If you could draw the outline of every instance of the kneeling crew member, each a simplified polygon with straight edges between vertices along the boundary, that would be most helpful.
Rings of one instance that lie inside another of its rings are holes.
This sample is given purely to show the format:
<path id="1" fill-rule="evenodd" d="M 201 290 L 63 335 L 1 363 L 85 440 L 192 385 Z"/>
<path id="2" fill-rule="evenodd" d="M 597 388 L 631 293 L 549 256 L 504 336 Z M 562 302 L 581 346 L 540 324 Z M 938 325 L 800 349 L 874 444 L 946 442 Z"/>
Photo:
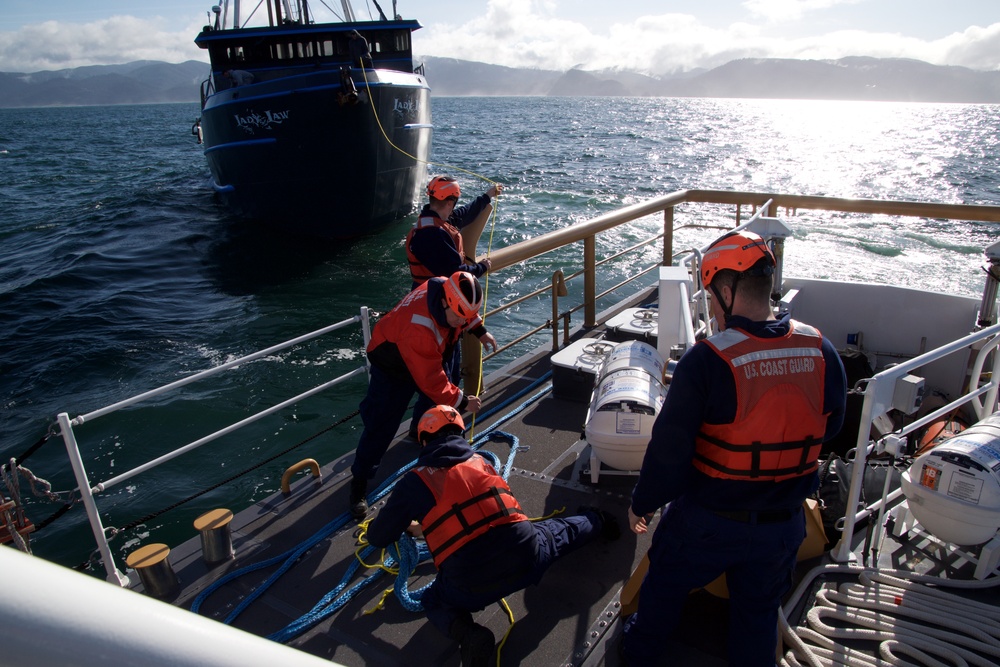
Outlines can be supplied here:
<path id="1" fill-rule="evenodd" d="M 402 477 L 366 533 L 370 544 L 382 548 L 392 545 L 405 530 L 425 538 L 439 573 L 421 600 L 430 622 L 448 637 L 460 643 L 463 666 L 488 666 L 495 641 L 492 631 L 473 622 L 472 613 L 538 581 L 552 562 L 601 535 L 610 540 L 618 537 L 618 525 L 613 516 L 595 508 L 582 508 L 580 515 L 529 522 L 506 482 L 483 457 L 475 453 L 463 437 L 464 423 L 457 409 L 438 404 L 427 411 L 418 424 L 418 435 L 422 448 L 416 467 Z"/>

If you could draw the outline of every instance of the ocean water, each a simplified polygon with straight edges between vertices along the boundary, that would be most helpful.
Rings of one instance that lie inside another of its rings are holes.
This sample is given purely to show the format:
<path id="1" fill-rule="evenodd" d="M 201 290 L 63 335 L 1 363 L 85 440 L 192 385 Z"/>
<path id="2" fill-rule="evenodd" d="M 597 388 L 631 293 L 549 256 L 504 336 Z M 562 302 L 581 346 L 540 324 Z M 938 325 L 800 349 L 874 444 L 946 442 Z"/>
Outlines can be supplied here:
<path id="1" fill-rule="evenodd" d="M 409 283 L 402 241 L 411 218 L 355 242 L 326 245 L 281 237 L 233 219 L 214 199 L 203 154 L 189 131 L 199 111 L 196 104 L 0 110 L 0 458 L 18 457 L 46 434 L 60 411 L 75 416 L 353 315 L 362 304 L 384 312 L 404 295 Z M 479 251 L 504 246 L 680 188 L 713 188 L 975 204 L 1000 204 L 999 106 L 796 101 L 581 98 L 440 98 L 433 101 L 435 133 L 430 171 L 456 174 L 469 197 L 487 188 L 477 175 L 505 183 L 495 226 L 484 234 Z M 361 426 L 356 417 L 328 430 L 355 410 L 365 387 L 359 380 L 297 406 L 241 435 L 231 435 L 98 496 L 105 526 L 125 528 L 111 543 L 120 557 L 141 541 L 178 542 L 192 535 L 192 518 L 215 506 L 240 508 L 276 490 L 286 467 L 307 456 L 324 462 L 354 447 Z M 361 334 L 352 332 L 271 356 L 200 387 L 155 399 L 76 430 L 91 479 L 107 479 L 360 363 Z M 786 273 L 887 282 L 978 296 L 982 286 L 982 250 L 997 239 L 996 227 L 983 223 L 834 215 L 803 211 L 786 221 L 797 233 L 788 243 Z M 95 546 L 81 506 L 47 522 L 60 505 L 34 500 L 22 483 L 32 520 L 45 526 L 31 538 L 35 554 L 75 567 L 88 560 Z M 570 273 L 579 267 L 579 250 L 553 253 L 535 267 L 514 266 L 490 278 L 489 303 L 505 302 L 547 284 L 555 267 Z M 52 438 L 22 463 L 63 493 L 75 486 L 61 438 Z M 732 224 L 732 209 L 681 208 L 676 212 L 677 248 L 705 242 L 719 232 L 688 226 Z M 487 323 L 502 343 L 525 323 L 548 317 L 548 300 L 537 300 Z M 622 249 L 655 232 L 661 221 L 653 216 L 599 242 L 599 257 Z M 606 287 L 619 281 L 624 270 L 656 261 L 653 247 L 602 273 Z M 231 476 L 273 457 L 261 466 L 263 481 Z M 206 489 L 212 490 L 168 513 L 159 511 Z"/>

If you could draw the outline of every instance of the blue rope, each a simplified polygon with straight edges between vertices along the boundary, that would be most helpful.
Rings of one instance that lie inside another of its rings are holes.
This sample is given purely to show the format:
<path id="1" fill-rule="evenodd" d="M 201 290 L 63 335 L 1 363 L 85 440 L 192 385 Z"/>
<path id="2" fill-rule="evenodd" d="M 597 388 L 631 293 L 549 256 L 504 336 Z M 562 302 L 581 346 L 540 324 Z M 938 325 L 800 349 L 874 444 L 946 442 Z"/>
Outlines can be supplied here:
<path id="1" fill-rule="evenodd" d="M 323 597 L 311 610 L 283 628 L 267 636 L 271 640 L 283 643 L 287 642 L 334 613 L 343 607 L 363 589 L 373 583 L 385 573 L 382 569 L 378 569 L 348 589 L 347 583 L 359 569 L 361 561 L 374 552 L 375 548 L 370 546 L 363 549 L 357 558 L 352 561 L 340 583 Z"/>
<path id="2" fill-rule="evenodd" d="M 396 543 L 396 549 L 399 556 L 399 568 L 394 587 L 394 591 L 402 606 L 409 611 L 420 612 L 424 611 L 421 601 L 423 594 L 433 581 L 415 591 L 409 591 L 409 579 L 418 564 L 423 561 L 431 558 L 431 554 L 424 541 L 419 543 L 408 533 L 404 533 Z M 506 480 L 514 455 L 518 450 L 518 438 L 508 433 L 500 431 L 493 431 L 492 440 L 507 440 L 511 447 L 511 454 L 501 476 Z M 492 451 L 479 451 L 479 455 L 489 460 L 495 469 L 501 470 L 499 459 Z"/>
<path id="3" fill-rule="evenodd" d="M 220 587 L 237 578 L 281 562 L 282 566 L 248 596 L 224 619 L 224 623 L 230 624 L 298 561 L 303 554 L 347 524 L 352 517 L 345 511 L 293 549 L 264 561 L 235 570 L 216 581 L 199 594 L 192 603 L 191 611 L 198 613 L 205 600 Z M 355 558 L 338 585 L 323 597 L 310 611 L 267 637 L 280 642 L 287 642 L 338 610 L 364 588 L 380 577 L 384 572 L 381 568 L 347 590 L 347 584 L 359 568 L 359 560 Z M 405 534 L 396 544 L 399 566 L 395 589 L 402 606 L 411 611 L 422 611 L 420 599 L 430 583 L 415 591 L 408 591 L 408 580 L 419 563 L 431 557 L 425 543 L 418 544 L 411 536 Z M 551 387 L 546 387 L 499 419 L 496 423 L 475 437 L 471 446 L 477 452 L 489 440 L 507 440 L 511 446 L 510 455 L 501 469 L 497 455 L 487 451 L 478 452 L 490 460 L 506 481 L 519 447 L 517 437 L 497 429 L 501 425 L 547 394 Z M 369 495 L 368 501 L 371 506 L 390 492 L 400 478 L 417 464 L 415 459 L 397 470 Z M 482 414 L 480 418 L 485 419 L 498 412 L 548 380 L 551 375 L 549 371 L 500 405 Z M 394 567 L 397 561 L 387 554 L 383 566 Z M 362 559 L 371 553 L 372 548 L 368 547 L 360 554 Z"/>

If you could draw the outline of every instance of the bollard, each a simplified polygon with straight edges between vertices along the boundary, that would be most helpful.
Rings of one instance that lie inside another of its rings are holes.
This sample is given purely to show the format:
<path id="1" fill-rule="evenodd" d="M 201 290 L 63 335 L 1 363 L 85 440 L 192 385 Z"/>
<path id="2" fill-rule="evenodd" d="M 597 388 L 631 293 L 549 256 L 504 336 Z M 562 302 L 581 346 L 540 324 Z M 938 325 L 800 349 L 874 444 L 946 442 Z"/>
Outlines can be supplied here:
<path id="1" fill-rule="evenodd" d="M 203 558 L 206 563 L 211 565 L 235 557 L 232 545 L 230 521 L 234 518 L 231 510 L 220 508 L 206 512 L 194 520 L 194 527 L 200 534 Z"/>
<path id="2" fill-rule="evenodd" d="M 147 594 L 153 597 L 166 600 L 175 597 L 179 592 L 179 581 L 168 560 L 170 550 L 166 544 L 156 543 L 143 546 L 132 552 L 126 559 L 127 565 L 136 570 Z"/>

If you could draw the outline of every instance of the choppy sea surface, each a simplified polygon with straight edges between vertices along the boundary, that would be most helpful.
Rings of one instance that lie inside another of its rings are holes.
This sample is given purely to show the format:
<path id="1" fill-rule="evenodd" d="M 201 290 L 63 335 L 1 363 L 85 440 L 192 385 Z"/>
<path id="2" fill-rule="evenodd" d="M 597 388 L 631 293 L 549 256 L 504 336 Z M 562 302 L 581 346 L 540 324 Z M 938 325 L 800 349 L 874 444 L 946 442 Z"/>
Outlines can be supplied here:
<path id="1" fill-rule="evenodd" d="M 0 461 L 20 456 L 47 433 L 60 411 L 76 416 L 356 314 L 361 304 L 384 312 L 405 294 L 409 282 L 402 241 L 412 217 L 354 242 L 327 245 L 287 238 L 242 224 L 215 202 L 204 157 L 189 130 L 199 111 L 196 104 L 0 110 Z M 713 188 L 973 204 L 1000 204 L 1000 106 L 766 100 L 574 98 L 438 98 L 433 101 L 434 139 L 431 171 L 456 174 L 469 197 L 487 188 L 475 174 L 506 184 L 494 226 L 479 243 L 482 253 L 681 188 Z M 98 495 L 104 525 L 122 530 L 111 543 L 120 558 L 141 541 L 179 542 L 193 535 L 192 519 L 211 507 L 241 508 L 277 490 L 283 470 L 304 457 L 325 462 L 355 447 L 361 423 L 355 418 L 323 431 L 354 412 L 365 388 L 360 380 L 288 409 L 274 420 L 215 442 Z M 361 363 L 361 335 L 354 331 L 305 346 L 307 354 L 279 352 L 221 376 L 204 387 L 163 396 L 76 430 L 91 480 L 105 480 Z M 982 288 L 982 250 L 997 240 L 997 228 L 985 223 L 833 215 L 804 211 L 786 220 L 797 235 L 786 246 L 786 274 L 894 283 L 977 296 Z M 53 519 L 60 505 L 34 500 L 23 481 L 21 493 L 39 530 L 31 539 L 35 554 L 75 567 L 90 558 L 95 543 L 80 505 Z M 489 283 L 490 303 L 506 302 L 549 283 L 553 268 L 575 271 L 580 262 L 577 250 L 551 254 L 536 270 L 520 266 L 497 273 Z M 76 486 L 61 439 L 54 436 L 22 463 L 60 492 Z M 718 231 L 690 230 L 686 225 L 732 223 L 733 211 L 681 207 L 676 214 L 677 248 L 707 242 Z M 548 317 L 549 301 L 528 302 L 489 325 L 501 342 L 524 323 Z M 600 242 L 599 257 L 621 250 L 654 233 L 661 222 L 654 216 Z M 619 281 L 623 270 L 656 262 L 652 247 L 601 273 L 602 289 Z M 230 476 L 276 456 L 262 465 L 264 482 Z M 206 489 L 212 490 L 168 513 L 159 511 Z"/>

